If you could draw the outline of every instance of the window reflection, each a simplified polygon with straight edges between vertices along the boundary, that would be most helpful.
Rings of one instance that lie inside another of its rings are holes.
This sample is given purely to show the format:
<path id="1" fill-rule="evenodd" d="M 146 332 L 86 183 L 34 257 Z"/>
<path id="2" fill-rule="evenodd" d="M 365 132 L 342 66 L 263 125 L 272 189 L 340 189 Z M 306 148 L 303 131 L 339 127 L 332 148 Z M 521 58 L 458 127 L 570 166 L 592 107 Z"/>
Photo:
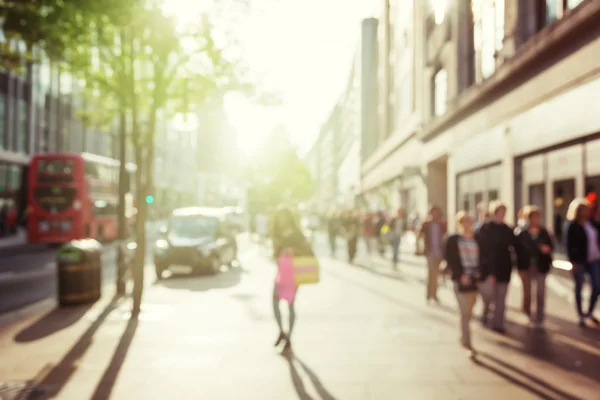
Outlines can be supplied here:
<path id="1" fill-rule="evenodd" d="M 541 217 L 544 224 L 544 218 L 545 214 L 544 210 L 546 206 L 545 184 L 542 183 L 540 184 L 529 185 L 529 195 L 528 204 L 536 207 L 542 210 Z"/>
<path id="2" fill-rule="evenodd" d="M 473 33 L 475 56 L 477 82 L 489 77 L 494 73 L 496 66 L 496 52 L 502 49 L 504 36 L 504 22 L 505 18 L 504 7 L 505 7 L 504 0 L 472 0 L 471 3 L 473 19 Z"/>
<path id="3" fill-rule="evenodd" d="M 445 69 L 441 69 L 435 74 L 434 81 L 434 116 L 440 116 L 444 114 L 446 110 L 447 88 L 447 73 Z"/>
<path id="4" fill-rule="evenodd" d="M 559 245 L 563 244 L 564 227 L 566 220 L 566 216 L 569 205 L 574 200 L 575 194 L 575 180 L 573 179 L 565 180 L 553 182 L 553 224 L 555 234 Z"/>

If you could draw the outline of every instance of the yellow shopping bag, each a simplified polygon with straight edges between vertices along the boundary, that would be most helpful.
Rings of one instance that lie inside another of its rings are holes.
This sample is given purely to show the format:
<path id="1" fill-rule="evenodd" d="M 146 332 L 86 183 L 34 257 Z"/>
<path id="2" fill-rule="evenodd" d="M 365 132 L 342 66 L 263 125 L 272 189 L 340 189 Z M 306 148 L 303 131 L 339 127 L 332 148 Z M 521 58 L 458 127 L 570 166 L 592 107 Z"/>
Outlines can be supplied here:
<path id="1" fill-rule="evenodd" d="M 320 278 L 320 268 L 319 263 L 317 258 L 313 256 L 307 256 L 303 257 L 293 257 L 294 277 L 295 285 L 310 284 L 314 284 L 319 282 Z"/>

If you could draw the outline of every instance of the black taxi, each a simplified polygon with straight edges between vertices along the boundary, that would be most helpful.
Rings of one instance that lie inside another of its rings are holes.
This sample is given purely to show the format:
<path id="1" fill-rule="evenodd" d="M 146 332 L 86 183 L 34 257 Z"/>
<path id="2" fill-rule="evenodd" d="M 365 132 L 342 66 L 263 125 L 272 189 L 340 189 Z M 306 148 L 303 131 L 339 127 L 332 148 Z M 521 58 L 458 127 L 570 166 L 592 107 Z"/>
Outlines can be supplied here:
<path id="1" fill-rule="evenodd" d="M 230 265 L 237 259 L 237 247 L 235 233 L 228 221 L 226 212 L 222 209 L 218 208 L 188 207 L 174 210 L 169 218 L 166 229 L 161 231 L 154 247 L 154 262 L 157 278 L 161 279 L 164 271 L 169 270 L 174 273 L 206 273 L 215 274 L 219 272 L 222 265 Z"/>

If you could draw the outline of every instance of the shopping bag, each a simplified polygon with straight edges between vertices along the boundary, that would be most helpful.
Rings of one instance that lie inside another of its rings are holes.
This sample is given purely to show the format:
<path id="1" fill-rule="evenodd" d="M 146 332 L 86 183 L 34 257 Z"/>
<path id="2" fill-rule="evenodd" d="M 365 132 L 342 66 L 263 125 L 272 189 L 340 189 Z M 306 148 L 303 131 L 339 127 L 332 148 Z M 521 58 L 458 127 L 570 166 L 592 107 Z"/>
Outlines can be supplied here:
<path id="1" fill-rule="evenodd" d="M 296 291 L 296 285 L 294 277 L 294 270 L 293 257 L 290 255 L 284 255 L 279 257 L 278 262 L 278 270 L 275 282 L 277 290 L 277 295 L 279 299 L 284 300 L 291 304 L 294 302 Z"/>
<path id="2" fill-rule="evenodd" d="M 319 263 L 317 258 L 313 256 L 297 256 L 293 258 L 293 277 L 296 285 L 309 284 L 314 284 L 319 282 L 320 278 L 320 268 Z"/>

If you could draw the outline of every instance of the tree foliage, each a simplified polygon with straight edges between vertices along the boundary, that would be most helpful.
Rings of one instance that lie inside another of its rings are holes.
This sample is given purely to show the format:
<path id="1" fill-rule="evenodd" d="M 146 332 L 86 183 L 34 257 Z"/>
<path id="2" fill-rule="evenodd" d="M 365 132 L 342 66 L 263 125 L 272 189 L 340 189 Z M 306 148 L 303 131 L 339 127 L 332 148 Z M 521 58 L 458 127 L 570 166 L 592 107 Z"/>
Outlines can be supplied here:
<path id="1" fill-rule="evenodd" d="M 314 194 L 314 184 L 306 163 L 298 155 L 297 149 L 293 144 L 284 130 L 280 128 L 273 131 L 267 140 L 267 144 L 248 163 L 246 178 L 250 186 L 250 202 L 253 212 L 263 212 L 280 205 L 295 205 L 309 199 Z"/>
<path id="2" fill-rule="evenodd" d="M 138 169 L 136 173 L 137 213 L 136 235 L 138 243 L 134 273 L 134 311 L 139 311 L 145 259 L 145 224 L 148 210 L 144 198 L 153 188 L 154 139 L 159 118 L 169 119 L 173 114 L 190 111 L 203 103 L 215 93 L 235 89 L 251 92 L 252 86 L 247 83 L 238 62 L 225 54 L 232 41 L 218 40 L 219 32 L 208 15 L 199 15 L 197 20 L 183 25 L 173 16 L 165 12 L 164 1 L 146 0 L 0 0 L 4 34 L 9 44 L 12 38 L 25 42 L 34 63 L 36 54 L 32 49 L 37 48 L 56 65 L 85 82 L 86 95 L 107 105 L 96 110 L 100 114 L 120 113 L 130 123 L 119 128 L 131 139 Z M 22 55 L 8 44 L 3 49 L 2 59 L 6 66 L 20 62 Z M 107 116 L 103 114 L 101 123 L 106 123 Z"/>

